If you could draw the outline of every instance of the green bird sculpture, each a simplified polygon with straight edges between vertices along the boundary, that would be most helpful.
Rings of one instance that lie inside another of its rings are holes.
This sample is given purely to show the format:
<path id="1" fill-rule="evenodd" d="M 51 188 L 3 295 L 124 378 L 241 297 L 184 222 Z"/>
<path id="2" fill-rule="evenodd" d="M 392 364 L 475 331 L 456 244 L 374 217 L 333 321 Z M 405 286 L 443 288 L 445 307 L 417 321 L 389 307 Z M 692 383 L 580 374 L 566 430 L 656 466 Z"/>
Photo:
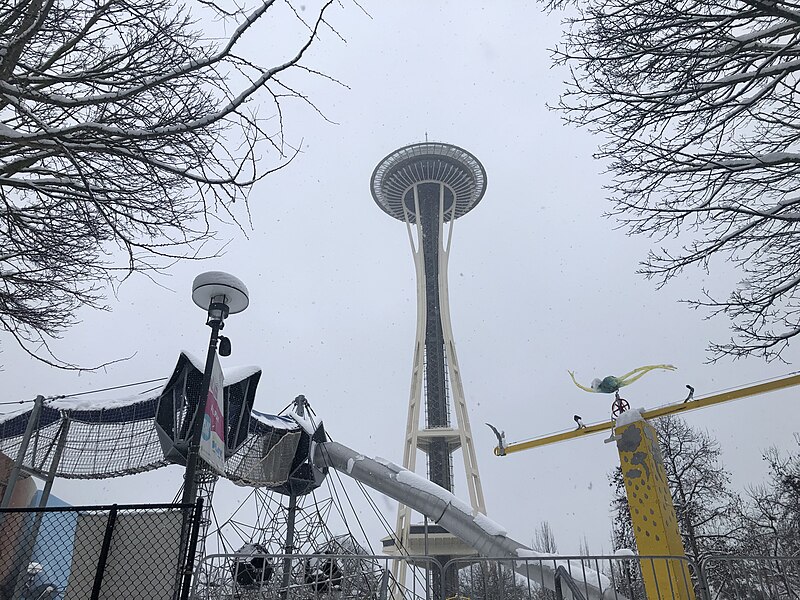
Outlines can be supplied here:
<path id="1" fill-rule="evenodd" d="M 617 392 L 621 388 L 634 382 L 648 372 L 656 369 L 674 371 L 677 367 L 667 364 L 661 364 L 659 365 L 648 365 L 637 368 L 621 376 L 608 376 L 602 379 L 595 378 L 588 387 L 581 384 L 576 380 L 575 375 L 573 371 L 568 371 L 575 385 L 581 389 L 588 392 L 609 394 Z"/>

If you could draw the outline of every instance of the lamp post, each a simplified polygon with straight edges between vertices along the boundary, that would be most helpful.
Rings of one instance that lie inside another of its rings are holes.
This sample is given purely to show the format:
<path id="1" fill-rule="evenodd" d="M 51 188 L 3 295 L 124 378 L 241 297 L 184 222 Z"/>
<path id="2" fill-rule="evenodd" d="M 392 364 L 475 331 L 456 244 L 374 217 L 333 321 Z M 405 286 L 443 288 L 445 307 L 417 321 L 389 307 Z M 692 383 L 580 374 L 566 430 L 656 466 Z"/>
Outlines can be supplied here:
<path id="1" fill-rule="evenodd" d="M 211 329 L 211 333 L 205 367 L 196 409 L 192 419 L 191 435 L 188 448 L 182 504 L 191 504 L 195 502 L 197 491 L 197 483 L 196 478 L 201 440 L 207 403 L 217 351 L 217 345 L 221 337 L 219 333 L 224 327 L 224 320 L 228 315 L 242 312 L 249 304 L 249 293 L 244 283 L 232 275 L 218 271 L 211 271 L 198 275 L 194 280 L 193 285 L 192 298 L 196 305 L 207 311 L 207 324 Z M 231 350 L 227 347 L 221 354 L 228 355 Z M 224 346 L 229 346 L 224 338 Z M 218 398 L 219 403 L 223 398 Z"/>

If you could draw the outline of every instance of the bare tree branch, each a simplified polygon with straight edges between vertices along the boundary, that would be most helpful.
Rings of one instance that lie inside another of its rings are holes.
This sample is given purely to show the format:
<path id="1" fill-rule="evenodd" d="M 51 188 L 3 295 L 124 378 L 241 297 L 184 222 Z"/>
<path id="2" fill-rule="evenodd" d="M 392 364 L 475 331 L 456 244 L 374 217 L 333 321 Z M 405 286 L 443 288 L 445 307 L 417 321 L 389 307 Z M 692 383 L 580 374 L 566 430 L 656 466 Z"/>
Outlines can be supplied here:
<path id="1" fill-rule="evenodd" d="M 299 150 L 284 140 L 282 103 L 291 99 L 315 106 L 296 84 L 283 79 L 291 73 L 325 76 L 301 62 L 312 43 L 319 39 L 321 28 L 332 29 L 325 17 L 333 1 L 322 2 L 314 17 L 303 22 L 295 43 L 275 65 L 264 66 L 242 56 L 242 40 L 261 29 L 266 13 L 282 13 L 291 22 L 300 18 L 292 6 L 273 0 L 251 0 L 251 4 L 205 0 L 185 4 L 175 0 L 21 0 L 0 4 L 0 326 L 30 354 L 56 367 L 81 368 L 52 356 L 46 342 L 74 324 L 78 307 L 104 308 L 105 290 L 135 272 L 158 272 L 180 259 L 199 259 L 216 253 L 204 249 L 215 240 L 212 219 L 239 224 L 235 203 L 242 199 L 248 220 L 247 194 L 253 183 L 291 161 Z M 204 14 L 223 21 L 231 35 L 216 42 L 200 25 Z M 268 118 L 258 117 L 252 102 L 265 98 L 271 107 Z M 275 157 L 269 165 L 262 157 L 265 153 Z"/>
<path id="2" fill-rule="evenodd" d="M 711 357 L 759 355 L 769 360 L 780 358 L 791 340 L 800 333 L 800 209 L 800 97 L 800 6 L 783 0 L 661 1 L 651 0 L 577 0 L 578 16 L 570 19 L 563 46 L 553 50 L 556 61 L 570 67 L 571 77 L 558 105 L 567 121 L 606 136 L 597 156 L 607 161 L 614 178 L 609 190 L 613 206 L 610 214 L 632 233 L 652 237 L 658 244 L 643 262 L 641 272 L 662 285 L 689 267 L 712 270 L 718 257 L 733 264 L 742 277 L 726 299 L 707 292 L 690 301 L 691 305 L 730 318 L 733 334 L 731 340 L 710 344 Z M 559 8 L 568 3 L 553 1 L 548 7 Z"/>

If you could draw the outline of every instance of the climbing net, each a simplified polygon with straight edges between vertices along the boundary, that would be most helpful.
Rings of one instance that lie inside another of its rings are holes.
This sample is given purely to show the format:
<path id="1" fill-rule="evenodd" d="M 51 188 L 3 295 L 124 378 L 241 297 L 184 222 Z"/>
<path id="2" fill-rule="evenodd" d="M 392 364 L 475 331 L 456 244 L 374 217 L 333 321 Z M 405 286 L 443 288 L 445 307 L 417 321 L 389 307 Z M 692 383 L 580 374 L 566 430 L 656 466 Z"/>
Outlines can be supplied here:
<path id="1" fill-rule="evenodd" d="M 96 479 L 114 477 L 148 471 L 167 465 L 153 422 L 158 400 L 156 396 L 144 399 L 140 397 L 113 401 L 90 408 L 70 400 L 55 400 L 47 402 L 42 408 L 32 434 L 23 463 L 27 470 L 46 476 L 55 465 L 55 476 L 74 479 Z M 16 413 L 0 416 L 0 450 L 8 456 L 17 457 L 27 425 L 33 411 L 29 409 Z M 54 461 L 58 445 L 62 446 L 60 460 Z"/>
<path id="2" fill-rule="evenodd" d="M 370 551 L 360 544 L 351 532 L 335 534 L 329 524 L 337 520 L 334 515 L 341 509 L 335 497 L 315 492 L 298 498 L 293 508 L 289 497 L 255 488 L 229 517 L 216 523 L 208 535 L 206 559 L 199 565 L 196 597 L 211 600 L 226 598 L 289 598 L 303 600 L 333 594 L 340 598 L 377 599 L 387 572 L 379 560 L 370 557 Z"/>

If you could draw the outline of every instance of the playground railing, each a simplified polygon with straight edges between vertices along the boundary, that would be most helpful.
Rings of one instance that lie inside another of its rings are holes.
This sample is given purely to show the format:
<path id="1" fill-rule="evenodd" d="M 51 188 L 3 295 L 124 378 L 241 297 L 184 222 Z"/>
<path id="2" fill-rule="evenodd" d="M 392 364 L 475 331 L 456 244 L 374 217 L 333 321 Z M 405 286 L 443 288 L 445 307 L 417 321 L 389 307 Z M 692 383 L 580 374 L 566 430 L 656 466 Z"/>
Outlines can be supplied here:
<path id="1" fill-rule="evenodd" d="M 683 557 L 665 557 L 630 555 L 600 556 L 546 556 L 507 558 L 464 557 L 451 560 L 443 566 L 432 557 L 397 557 L 380 555 L 327 554 L 301 555 L 241 553 L 208 555 L 198 566 L 191 597 L 197 600 L 265 599 L 274 600 L 348 599 L 371 600 L 589 600 L 593 598 L 610 600 L 800 600 L 800 557 L 712 556 L 698 564 Z M 407 569 L 403 586 L 396 575 L 401 564 Z"/>
<path id="2" fill-rule="evenodd" d="M 712 556 L 704 559 L 701 564 L 701 570 L 707 584 L 707 600 L 800 600 L 800 556 L 788 557 L 742 556 Z"/>
<path id="3" fill-rule="evenodd" d="M 589 600 L 593 599 L 616 600 L 706 600 L 702 595 L 702 578 L 697 565 L 683 557 L 615 556 L 551 556 L 542 555 L 514 559 L 469 557 L 454 559 L 444 565 L 445 576 L 458 581 L 460 595 L 475 600 Z"/>
<path id="4" fill-rule="evenodd" d="M 442 568 L 439 562 L 431 557 L 396 557 L 381 555 L 336 554 L 332 553 L 283 555 L 252 552 L 254 545 L 250 545 L 250 550 L 229 554 L 209 554 L 198 564 L 191 597 L 196 600 L 263 599 L 286 600 L 305 600 L 323 598 L 374 600 L 445 600 L 433 590 L 441 588 Z M 403 582 L 393 574 L 401 568 L 407 568 Z"/>

